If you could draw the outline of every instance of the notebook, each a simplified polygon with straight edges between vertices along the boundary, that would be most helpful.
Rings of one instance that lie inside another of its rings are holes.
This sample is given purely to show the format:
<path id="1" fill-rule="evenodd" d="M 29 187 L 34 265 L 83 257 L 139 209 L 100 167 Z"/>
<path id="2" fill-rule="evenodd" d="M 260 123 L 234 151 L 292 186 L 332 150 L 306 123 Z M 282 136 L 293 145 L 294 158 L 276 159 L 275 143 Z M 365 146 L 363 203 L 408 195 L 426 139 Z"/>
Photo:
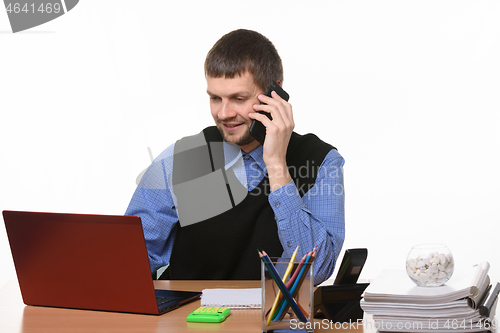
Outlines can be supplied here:
<path id="1" fill-rule="evenodd" d="M 214 289 L 202 289 L 201 306 L 226 307 L 233 309 L 242 309 L 261 308 L 262 302 L 262 288 L 231 289 L 218 288 Z"/>
<path id="2" fill-rule="evenodd" d="M 202 292 L 162 290 L 154 289 L 140 217 L 134 216 L 95 215 L 8 211 L 3 211 L 4 220 L 24 304 L 31 305 L 150 314 L 163 314 L 200 297 Z"/>

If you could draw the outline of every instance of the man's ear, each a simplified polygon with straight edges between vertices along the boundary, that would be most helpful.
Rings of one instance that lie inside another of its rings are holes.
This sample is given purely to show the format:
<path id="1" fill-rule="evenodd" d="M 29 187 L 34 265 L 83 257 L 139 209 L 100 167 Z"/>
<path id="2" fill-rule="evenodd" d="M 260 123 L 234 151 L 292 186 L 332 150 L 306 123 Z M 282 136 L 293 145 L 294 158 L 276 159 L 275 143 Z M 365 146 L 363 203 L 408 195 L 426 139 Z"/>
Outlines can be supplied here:
<path id="1" fill-rule="evenodd" d="M 281 88 L 282 86 L 282 81 L 281 80 L 277 80 L 276 82 Z"/>

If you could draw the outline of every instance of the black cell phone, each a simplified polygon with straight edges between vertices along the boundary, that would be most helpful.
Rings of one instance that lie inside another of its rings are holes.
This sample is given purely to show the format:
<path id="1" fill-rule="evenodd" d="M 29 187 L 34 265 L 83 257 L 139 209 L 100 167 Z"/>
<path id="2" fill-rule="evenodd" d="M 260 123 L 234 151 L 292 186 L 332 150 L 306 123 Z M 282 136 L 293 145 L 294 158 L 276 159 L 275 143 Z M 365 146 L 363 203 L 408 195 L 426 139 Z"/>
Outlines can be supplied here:
<path id="1" fill-rule="evenodd" d="M 252 137 L 254 137 L 259 143 L 264 144 L 266 133 L 266 128 L 261 122 L 257 120 L 253 120 L 249 130 Z M 286 101 L 289 101 L 289 96 L 275 81 L 267 91 L 265 95 L 271 98 L 271 92 L 274 91 L 282 98 Z M 258 113 L 266 115 L 271 121 L 272 119 L 271 114 L 263 111 L 257 111 Z M 265 103 L 260 103 L 263 104 Z"/>
<path id="2" fill-rule="evenodd" d="M 368 252 L 366 248 L 361 248 L 357 249 L 348 249 L 346 250 L 334 283 L 334 285 L 356 284 L 367 257 L 367 252 Z"/>

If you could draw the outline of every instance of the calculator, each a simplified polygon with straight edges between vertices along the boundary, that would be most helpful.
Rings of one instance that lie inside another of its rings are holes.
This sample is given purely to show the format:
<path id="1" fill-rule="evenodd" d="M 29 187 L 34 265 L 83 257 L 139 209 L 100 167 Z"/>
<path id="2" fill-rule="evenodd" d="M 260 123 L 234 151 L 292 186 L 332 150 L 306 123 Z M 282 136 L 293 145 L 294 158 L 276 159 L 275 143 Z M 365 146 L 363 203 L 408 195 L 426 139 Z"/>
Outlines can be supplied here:
<path id="1" fill-rule="evenodd" d="M 190 322 L 218 323 L 224 321 L 230 314 L 230 309 L 225 307 L 199 307 L 194 311 L 187 316 L 187 321 Z"/>

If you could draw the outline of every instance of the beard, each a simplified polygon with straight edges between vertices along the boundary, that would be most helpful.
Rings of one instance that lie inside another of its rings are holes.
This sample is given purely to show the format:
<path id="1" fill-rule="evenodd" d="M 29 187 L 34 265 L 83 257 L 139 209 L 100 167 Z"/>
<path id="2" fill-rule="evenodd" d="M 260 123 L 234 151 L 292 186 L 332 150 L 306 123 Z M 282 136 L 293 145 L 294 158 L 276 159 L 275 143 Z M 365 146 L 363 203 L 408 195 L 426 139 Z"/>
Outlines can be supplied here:
<path id="1" fill-rule="evenodd" d="M 239 146 L 242 146 L 247 145 L 251 143 L 255 140 L 250 134 L 249 129 L 240 137 L 238 138 L 234 136 L 230 135 L 226 135 L 223 128 L 224 125 L 220 123 L 216 123 L 217 127 L 224 141 L 235 144 Z"/>

